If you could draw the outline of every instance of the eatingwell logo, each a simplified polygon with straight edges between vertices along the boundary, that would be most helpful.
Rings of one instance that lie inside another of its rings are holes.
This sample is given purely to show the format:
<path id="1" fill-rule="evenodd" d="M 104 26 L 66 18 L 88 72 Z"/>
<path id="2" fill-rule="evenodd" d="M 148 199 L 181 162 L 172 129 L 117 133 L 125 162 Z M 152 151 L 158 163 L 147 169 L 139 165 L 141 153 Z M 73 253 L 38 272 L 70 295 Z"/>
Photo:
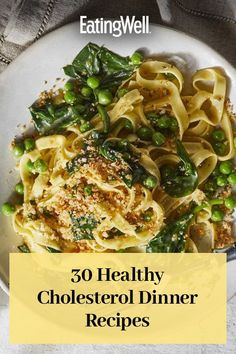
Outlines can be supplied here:
<path id="1" fill-rule="evenodd" d="M 103 18 L 98 18 L 94 20 L 88 20 L 86 16 L 80 16 L 80 34 L 111 34 L 115 37 L 119 37 L 123 34 L 129 34 L 133 33 L 140 34 L 146 34 L 150 33 L 149 26 L 149 16 L 142 16 L 142 19 L 138 20 L 135 16 L 130 17 L 128 16 L 120 16 L 120 20 L 107 20 Z"/>

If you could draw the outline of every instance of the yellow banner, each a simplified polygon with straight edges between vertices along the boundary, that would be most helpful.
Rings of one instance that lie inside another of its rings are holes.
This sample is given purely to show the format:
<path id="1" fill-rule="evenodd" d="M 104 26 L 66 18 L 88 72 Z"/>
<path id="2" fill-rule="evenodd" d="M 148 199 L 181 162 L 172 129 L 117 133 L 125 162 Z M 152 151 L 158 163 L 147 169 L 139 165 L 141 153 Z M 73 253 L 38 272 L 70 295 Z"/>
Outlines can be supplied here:
<path id="1" fill-rule="evenodd" d="M 161 343 L 225 343 L 226 339 L 226 259 L 224 254 L 131 254 L 107 253 L 105 254 L 10 254 L 10 343 L 99 343 L 103 344 L 116 343 L 148 343 L 152 344 Z"/>

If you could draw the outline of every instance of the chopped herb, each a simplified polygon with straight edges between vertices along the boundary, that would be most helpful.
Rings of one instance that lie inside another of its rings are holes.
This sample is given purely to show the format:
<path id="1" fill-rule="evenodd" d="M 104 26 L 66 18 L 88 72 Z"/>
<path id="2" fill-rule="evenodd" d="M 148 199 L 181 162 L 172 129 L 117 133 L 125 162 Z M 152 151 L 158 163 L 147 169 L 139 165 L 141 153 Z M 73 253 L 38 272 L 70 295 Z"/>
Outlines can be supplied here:
<path id="1" fill-rule="evenodd" d="M 84 193 L 89 196 L 93 195 L 92 194 L 92 185 L 88 185 L 84 187 Z"/>
<path id="2" fill-rule="evenodd" d="M 144 231 L 143 230 L 143 226 L 139 225 L 141 226 L 137 226 L 135 230 L 137 233 Z"/>
<path id="3" fill-rule="evenodd" d="M 38 218 L 38 217 L 37 213 L 33 214 L 35 213 L 30 213 L 27 215 L 27 219 L 30 220 L 37 220 Z"/>
<path id="4" fill-rule="evenodd" d="M 153 212 L 151 210 L 147 210 L 143 215 L 144 216 L 142 216 L 144 221 L 151 221 L 153 216 Z"/>
<path id="5" fill-rule="evenodd" d="M 114 227 L 108 231 L 108 233 L 109 237 L 107 238 L 114 238 L 116 236 L 121 236 L 125 234 L 118 229 Z"/>
<path id="6" fill-rule="evenodd" d="M 42 214 L 47 218 L 49 218 L 53 216 L 54 215 L 45 208 L 43 208 Z"/>
<path id="7" fill-rule="evenodd" d="M 72 226 L 72 230 L 74 237 L 75 240 L 81 240 L 85 239 L 90 240 L 94 239 L 93 232 L 93 231 L 96 227 L 98 223 L 98 221 L 91 215 L 85 215 L 77 218 L 71 215 Z"/>
<path id="8" fill-rule="evenodd" d="M 84 148 L 81 153 L 68 162 L 67 161 L 66 168 L 67 172 L 71 174 L 77 171 L 82 166 L 88 163 L 89 161 L 97 156 L 97 152 L 95 151 L 90 151 L 87 149 L 87 145 L 85 145 Z"/>

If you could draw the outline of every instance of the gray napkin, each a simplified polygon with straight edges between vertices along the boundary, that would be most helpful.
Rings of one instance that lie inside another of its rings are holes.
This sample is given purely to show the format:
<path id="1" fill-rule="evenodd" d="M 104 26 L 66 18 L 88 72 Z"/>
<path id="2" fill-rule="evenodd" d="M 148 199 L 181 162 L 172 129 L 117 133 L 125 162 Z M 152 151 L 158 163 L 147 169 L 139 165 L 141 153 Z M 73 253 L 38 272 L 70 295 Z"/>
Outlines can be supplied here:
<path id="1" fill-rule="evenodd" d="M 236 48 L 235 44 L 236 38 L 236 0 L 157 0 L 163 22 L 172 27 L 193 35 L 206 43 L 216 50 L 229 61 L 232 65 L 236 66 Z"/>

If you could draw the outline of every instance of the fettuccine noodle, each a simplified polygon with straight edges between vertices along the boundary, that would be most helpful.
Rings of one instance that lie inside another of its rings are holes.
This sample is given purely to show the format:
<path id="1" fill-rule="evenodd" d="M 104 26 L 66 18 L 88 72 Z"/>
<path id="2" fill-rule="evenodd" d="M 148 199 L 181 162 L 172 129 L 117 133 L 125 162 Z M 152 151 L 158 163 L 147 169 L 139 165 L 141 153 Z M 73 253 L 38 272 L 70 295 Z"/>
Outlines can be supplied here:
<path id="1" fill-rule="evenodd" d="M 199 70 L 193 77 L 192 85 L 195 92 L 192 96 L 182 96 L 184 79 L 180 71 L 175 67 L 167 63 L 154 60 L 146 60 L 122 86 L 129 90 L 122 98 L 115 98 L 107 108 L 111 129 L 107 140 L 118 142 L 125 137 L 132 145 L 132 150 L 139 158 L 140 165 L 151 175 L 155 177 L 157 182 L 153 191 L 138 182 L 129 187 L 120 176 L 121 171 L 127 167 L 126 162 L 116 161 L 112 162 L 99 155 L 94 147 L 89 145 L 88 152 L 95 155 L 90 159 L 82 158 L 80 168 L 69 174 L 66 166 L 79 154 L 84 154 L 83 142 L 89 141 L 89 132 L 81 133 L 78 125 L 71 126 L 62 134 L 54 134 L 37 138 L 35 149 L 23 155 L 19 164 L 19 170 L 24 189 L 24 201 L 14 214 L 13 221 L 15 231 L 22 236 L 32 252 L 46 252 L 48 248 L 65 252 L 94 252 L 115 251 L 144 246 L 158 234 L 165 224 L 167 219 L 181 207 L 187 207 L 192 203 L 199 205 L 204 201 L 205 195 L 201 187 L 215 169 L 218 162 L 234 158 L 235 152 L 230 114 L 226 106 L 226 79 L 218 69 L 210 68 Z M 182 143 L 198 171 L 198 187 L 192 194 L 178 198 L 170 197 L 161 186 L 161 168 L 167 164 L 175 166 L 179 160 L 173 140 L 167 138 L 164 144 L 157 146 L 152 142 L 142 141 L 136 133 L 140 126 L 152 127 L 151 122 L 147 117 L 150 112 L 167 114 L 177 120 L 176 136 Z M 210 220 L 211 208 L 207 205 L 191 224 L 193 238 L 187 242 L 192 251 L 197 251 L 198 243 L 196 235 L 196 225 L 201 224 L 213 235 L 211 249 L 214 244 L 214 229 Z M 219 126 L 225 131 L 227 150 L 224 155 L 218 156 L 208 138 L 211 130 Z M 27 172 L 27 164 L 30 160 L 33 164 L 38 159 L 45 161 L 48 167 L 46 171 L 38 175 Z M 101 129 L 102 125 L 98 114 L 92 118 L 93 130 Z M 121 123 L 125 120 L 131 123 L 132 131 L 127 131 Z M 87 236 L 83 240 L 76 227 L 85 229 Z M 152 215 L 151 219 L 145 218 L 146 212 Z M 93 193 L 85 193 L 86 187 Z"/>

